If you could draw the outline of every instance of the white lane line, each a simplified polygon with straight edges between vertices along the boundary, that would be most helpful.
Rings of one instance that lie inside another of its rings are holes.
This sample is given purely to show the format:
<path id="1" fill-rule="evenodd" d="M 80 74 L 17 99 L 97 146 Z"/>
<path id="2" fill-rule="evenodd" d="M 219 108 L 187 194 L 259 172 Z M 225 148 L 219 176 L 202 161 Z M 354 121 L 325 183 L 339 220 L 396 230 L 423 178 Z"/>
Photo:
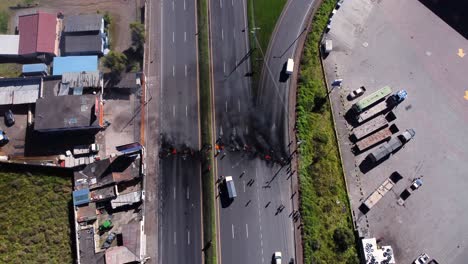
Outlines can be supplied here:
<path id="1" fill-rule="evenodd" d="M 248 136 L 249 132 L 248 127 L 246 127 L 246 133 Z"/>
<path id="2" fill-rule="evenodd" d="M 186 10 L 186 1 L 184 0 L 184 10 Z"/>
<path id="3" fill-rule="evenodd" d="M 190 196 L 189 187 L 187 187 L 186 192 L 186 198 L 189 199 L 190 199 Z"/>
<path id="4" fill-rule="evenodd" d="M 222 32 L 221 36 L 222 34 L 222 40 L 224 40 L 224 30 L 222 28 L 221 34 Z"/>
<path id="5" fill-rule="evenodd" d="M 236 31 L 234 28 L 233 32 L 233 36 L 234 40 L 236 37 L 235 33 Z"/>
<path id="6" fill-rule="evenodd" d="M 188 41 L 187 40 L 187 35 L 185 31 L 184 33 L 184 42 Z"/>
<path id="7" fill-rule="evenodd" d="M 175 75 L 175 65 L 173 65 L 173 71 L 172 69 L 173 75 L 174 77 Z"/>
<path id="8" fill-rule="evenodd" d="M 190 244 L 190 230 L 188 230 L 187 235 L 187 242 L 189 246 Z"/>
<path id="9" fill-rule="evenodd" d="M 234 6 L 234 0 L 231 0 L 232 6 Z"/>
<path id="10" fill-rule="evenodd" d="M 175 8 L 175 3 L 176 2 L 172 1 L 172 9 L 174 12 Z"/>
<path id="11" fill-rule="evenodd" d="M 186 115 L 188 118 L 188 106 L 186 104 Z"/>
<path id="12" fill-rule="evenodd" d="M 237 73 L 239 69 L 239 67 L 237 67 L 239 62 L 236 60 L 236 65 L 235 63 L 236 71 Z"/>
<path id="13" fill-rule="evenodd" d="M 174 245 L 176 245 L 176 231 L 174 231 Z"/>
<path id="14" fill-rule="evenodd" d="M 226 64 L 224 60 L 223 63 L 223 72 L 226 73 Z"/>
<path id="15" fill-rule="evenodd" d="M 234 226 L 232 223 L 232 237 L 234 240 Z"/>
<path id="16" fill-rule="evenodd" d="M 174 186 L 173 191 L 173 197 L 175 201 L 176 198 L 176 189 Z M 174 108 L 175 110 L 175 105 Z"/>
<path id="17" fill-rule="evenodd" d="M 175 118 L 175 105 L 173 105 L 173 115 Z M 175 197 L 175 187 L 174 189 L 174 197 Z M 175 199 L 175 198 L 174 198 L 174 199 Z"/>
<path id="18" fill-rule="evenodd" d="M 239 98 L 238 101 L 238 111 L 241 112 L 241 104 Z"/>
<path id="19" fill-rule="evenodd" d="M 185 65 L 185 70 L 184 68 L 185 72 L 185 77 L 187 77 L 187 71 L 188 73 L 187 69 L 187 65 Z"/>
<path id="20" fill-rule="evenodd" d="M 248 224 L 246 224 L 246 236 L 248 239 L 249 235 L 248 228 Z"/>
<path id="21" fill-rule="evenodd" d="M 174 37 L 172 39 L 174 44 L 175 40 L 175 32 L 174 31 L 172 36 Z"/>
<path id="22" fill-rule="evenodd" d="M 228 103 L 229 102 L 225 101 L 225 111 L 228 112 Z"/>
<path id="23" fill-rule="evenodd" d="M 222 0 L 219 0 L 220 4 L 220 8 L 222 8 Z"/>
<path id="24" fill-rule="evenodd" d="M 243 191 L 246 192 L 246 184 L 244 179 L 243 182 Z"/>

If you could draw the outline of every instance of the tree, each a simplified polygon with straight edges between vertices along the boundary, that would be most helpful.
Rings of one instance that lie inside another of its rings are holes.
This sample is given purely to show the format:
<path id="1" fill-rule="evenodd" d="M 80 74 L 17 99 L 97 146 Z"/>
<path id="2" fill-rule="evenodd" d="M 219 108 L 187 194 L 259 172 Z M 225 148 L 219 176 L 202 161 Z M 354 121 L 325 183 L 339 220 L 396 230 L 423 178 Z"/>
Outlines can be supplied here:
<path id="1" fill-rule="evenodd" d="M 108 68 L 114 73 L 119 73 L 123 71 L 126 68 L 127 58 L 123 53 L 115 51 L 110 51 L 104 58 L 103 62 L 104 66 Z"/>
<path id="2" fill-rule="evenodd" d="M 346 251 L 353 243 L 354 239 L 354 237 L 352 233 L 349 229 L 341 227 L 339 227 L 334 231 L 333 238 L 338 250 L 342 252 Z"/>
<path id="3" fill-rule="evenodd" d="M 135 51 L 139 50 L 143 50 L 143 48 L 145 41 L 145 28 L 143 24 L 139 22 L 134 22 L 130 24 L 131 35 L 132 41 L 132 47 Z"/>

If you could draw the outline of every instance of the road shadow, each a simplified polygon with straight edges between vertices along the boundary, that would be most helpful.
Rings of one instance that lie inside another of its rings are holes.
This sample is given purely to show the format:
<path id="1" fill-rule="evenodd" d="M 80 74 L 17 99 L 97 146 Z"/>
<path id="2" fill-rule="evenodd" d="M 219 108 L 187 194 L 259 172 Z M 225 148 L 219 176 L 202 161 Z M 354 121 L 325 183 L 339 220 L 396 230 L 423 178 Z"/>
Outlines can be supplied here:
<path id="1" fill-rule="evenodd" d="M 286 73 L 287 62 L 284 63 L 279 75 L 279 82 L 283 83 L 287 81 L 288 80 L 290 75 Z"/>
<path id="2" fill-rule="evenodd" d="M 443 20 L 466 39 L 468 39 L 468 17 L 466 11 L 468 8 L 468 1 L 464 0 L 452 1 L 426 0 L 418 0 L 429 9 Z"/>

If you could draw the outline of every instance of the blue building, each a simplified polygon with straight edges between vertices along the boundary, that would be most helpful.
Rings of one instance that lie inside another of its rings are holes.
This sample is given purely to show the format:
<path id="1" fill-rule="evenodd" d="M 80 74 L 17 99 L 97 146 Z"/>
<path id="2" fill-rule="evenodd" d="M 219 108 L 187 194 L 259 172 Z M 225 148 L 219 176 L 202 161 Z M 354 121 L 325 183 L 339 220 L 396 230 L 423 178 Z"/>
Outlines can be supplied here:
<path id="1" fill-rule="evenodd" d="M 66 57 L 54 57 L 53 62 L 53 75 L 61 75 L 66 72 L 83 72 L 98 71 L 98 56 L 68 56 Z"/>

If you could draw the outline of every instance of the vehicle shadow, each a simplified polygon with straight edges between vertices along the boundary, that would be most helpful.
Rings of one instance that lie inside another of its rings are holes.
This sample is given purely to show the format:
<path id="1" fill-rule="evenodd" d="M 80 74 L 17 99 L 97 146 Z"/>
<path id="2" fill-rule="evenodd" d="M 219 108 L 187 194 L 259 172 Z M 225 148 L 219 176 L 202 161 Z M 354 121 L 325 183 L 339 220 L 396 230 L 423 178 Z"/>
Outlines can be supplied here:
<path id="1" fill-rule="evenodd" d="M 289 79 L 289 75 L 286 72 L 287 62 L 284 63 L 279 75 L 279 82 L 283 83 L 287 81 Z"/>

